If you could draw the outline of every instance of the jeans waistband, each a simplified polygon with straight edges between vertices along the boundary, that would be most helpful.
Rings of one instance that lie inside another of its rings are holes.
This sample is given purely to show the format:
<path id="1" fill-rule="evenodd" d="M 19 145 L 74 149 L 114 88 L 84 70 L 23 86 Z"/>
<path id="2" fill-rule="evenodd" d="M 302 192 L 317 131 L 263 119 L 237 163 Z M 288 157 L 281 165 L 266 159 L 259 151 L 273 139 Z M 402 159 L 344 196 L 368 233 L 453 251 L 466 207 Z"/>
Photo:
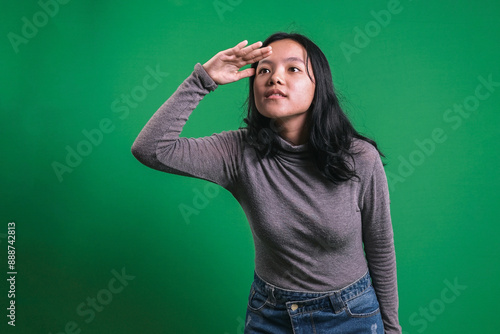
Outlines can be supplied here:
<path id="1" fill-rule="evenodd" d="M 254 288 L 264 295 L 268 296 L 268 301 L 274 304 L 286 304 L 294 302 L 307 301 L 309 303 L 322 302 L 326 299 L 330 302 L 336 311 L 344 308 L 346 302 L 359 295 L 371 285 L 371 279 L 368 270 L 362 277 L 342 289 L 325 292 L 316 292 L 298 291 L 283 289 L 266 282 L 255 273 L 254 276 Z"/>

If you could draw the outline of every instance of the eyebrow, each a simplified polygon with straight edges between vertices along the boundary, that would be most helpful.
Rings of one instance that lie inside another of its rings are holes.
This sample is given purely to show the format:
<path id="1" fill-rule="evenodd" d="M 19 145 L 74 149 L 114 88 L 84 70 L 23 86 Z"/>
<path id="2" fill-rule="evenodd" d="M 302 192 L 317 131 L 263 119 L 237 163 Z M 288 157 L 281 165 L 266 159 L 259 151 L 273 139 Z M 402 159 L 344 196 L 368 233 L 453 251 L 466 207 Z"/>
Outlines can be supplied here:
<path id="1" fill-rule="evenodd" d="M 304 64 L 305 64 L 303 60 L 301 58 L 297 57 L 289 57 L 283 60 L 286 62 L 291 62 L 295 61 L 300 62 Z M 273 64 L 272 60 L 264 59 L 260 61 L 259 60 L 259 65 L 262 64 L 268 63 L 269 64 Z"/>

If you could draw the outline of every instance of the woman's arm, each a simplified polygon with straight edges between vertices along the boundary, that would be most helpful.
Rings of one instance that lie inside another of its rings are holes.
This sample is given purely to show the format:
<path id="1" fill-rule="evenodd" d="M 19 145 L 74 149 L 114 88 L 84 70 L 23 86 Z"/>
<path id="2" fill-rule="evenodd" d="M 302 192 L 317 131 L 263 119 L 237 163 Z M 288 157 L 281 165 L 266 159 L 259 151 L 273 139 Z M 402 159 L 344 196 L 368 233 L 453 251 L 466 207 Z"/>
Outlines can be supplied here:
<path id="1" fill-rule="evenodd" d="M 260 42 L 244 47 L 247 43 L 243 41 L 233 48 L 220 52 L 202 66 L 197 64 L 193 73 L 183 82 L 172 96 L 161 106 L 144 127 L 133 144 L 132 153 L 139 161 L 149 167 L 165 172 L 202 178 L 225 186 L 234 177 L 237 170 L 239 145 L 242 135 L 241 131 L 232 131 L 201 138 L 179 138 L 181 131 L 189 116 L 204 96 L 215 89 L 220 85 L 236 81 L 254 74 L 254 69 L 238 70 L 251 62 L 262 59 L 270 54 L 270 49 L 266 48 L 260 49 Z"/>
<path id="2" fill-rule="evenodd" d="M 396 262 L 393 235 L 393 231 L 390 213 L 390 201 L 387 180 L 380 157 L 376 154 L 371 175 L 364 191 L 362 215 L 363 223 L 363 241 L 369 269 L 380 306 L 382 318 L 384 323 L 385 333 L 398 334 L 402 333 L 398 318 L 398 300 L 397 281 Z"/>

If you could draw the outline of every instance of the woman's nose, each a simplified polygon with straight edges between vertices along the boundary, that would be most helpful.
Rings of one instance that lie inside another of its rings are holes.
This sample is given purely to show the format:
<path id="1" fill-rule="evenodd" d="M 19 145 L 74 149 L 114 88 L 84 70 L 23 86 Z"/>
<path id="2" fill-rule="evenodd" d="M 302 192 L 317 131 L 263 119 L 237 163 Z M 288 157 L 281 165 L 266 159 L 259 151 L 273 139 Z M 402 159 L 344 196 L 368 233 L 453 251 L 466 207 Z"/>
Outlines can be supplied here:
<path id="1" fill-rule="evenodd" d="M 283 78 L 282 80 L 282 74 L 281 76 L 278 72 L 274 72 L 271 76 L 269 82 L 270 85 L 279 84 L 283 84 L 284 82 Z"/>

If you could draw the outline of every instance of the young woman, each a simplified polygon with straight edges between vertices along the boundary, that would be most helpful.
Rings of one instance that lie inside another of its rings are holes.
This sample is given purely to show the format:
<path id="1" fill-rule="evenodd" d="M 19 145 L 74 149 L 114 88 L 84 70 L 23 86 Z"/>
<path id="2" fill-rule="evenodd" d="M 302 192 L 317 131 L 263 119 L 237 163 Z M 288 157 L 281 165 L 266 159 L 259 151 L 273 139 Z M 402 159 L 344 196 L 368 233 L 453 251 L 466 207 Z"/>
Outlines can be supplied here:
<path id="1" fill-rule="evenodd" d="M 144 164 L 157 170 L 204 179 L 220 185 L 232 193 L 246 213 L 255 242 L 255 274 L 248 302 L 245 333 L 401 333 L 398 318 L 398 301 L 395 254 L 386 177 L 376 144 L 356 131 L 342 110 L 334 91 L 330 69 L 326 58 L 319 48 L 305 36 L 297 34 L 275 33 L 263 43 L 258 42 L 248 46 L 246 40 L 232 48 L 218 53 L 204 65 L 196 64 L 193 72 L 151 118 L 133 144 L 132 151 L 135 157 Z M 204 96 L 218 87 L 247 77 L 251 79 L 245 128 L 201 138 L 179 138 L 180 133 L 190 114 Z M 250 63 L 251 68 L 239 70 Z"/>

